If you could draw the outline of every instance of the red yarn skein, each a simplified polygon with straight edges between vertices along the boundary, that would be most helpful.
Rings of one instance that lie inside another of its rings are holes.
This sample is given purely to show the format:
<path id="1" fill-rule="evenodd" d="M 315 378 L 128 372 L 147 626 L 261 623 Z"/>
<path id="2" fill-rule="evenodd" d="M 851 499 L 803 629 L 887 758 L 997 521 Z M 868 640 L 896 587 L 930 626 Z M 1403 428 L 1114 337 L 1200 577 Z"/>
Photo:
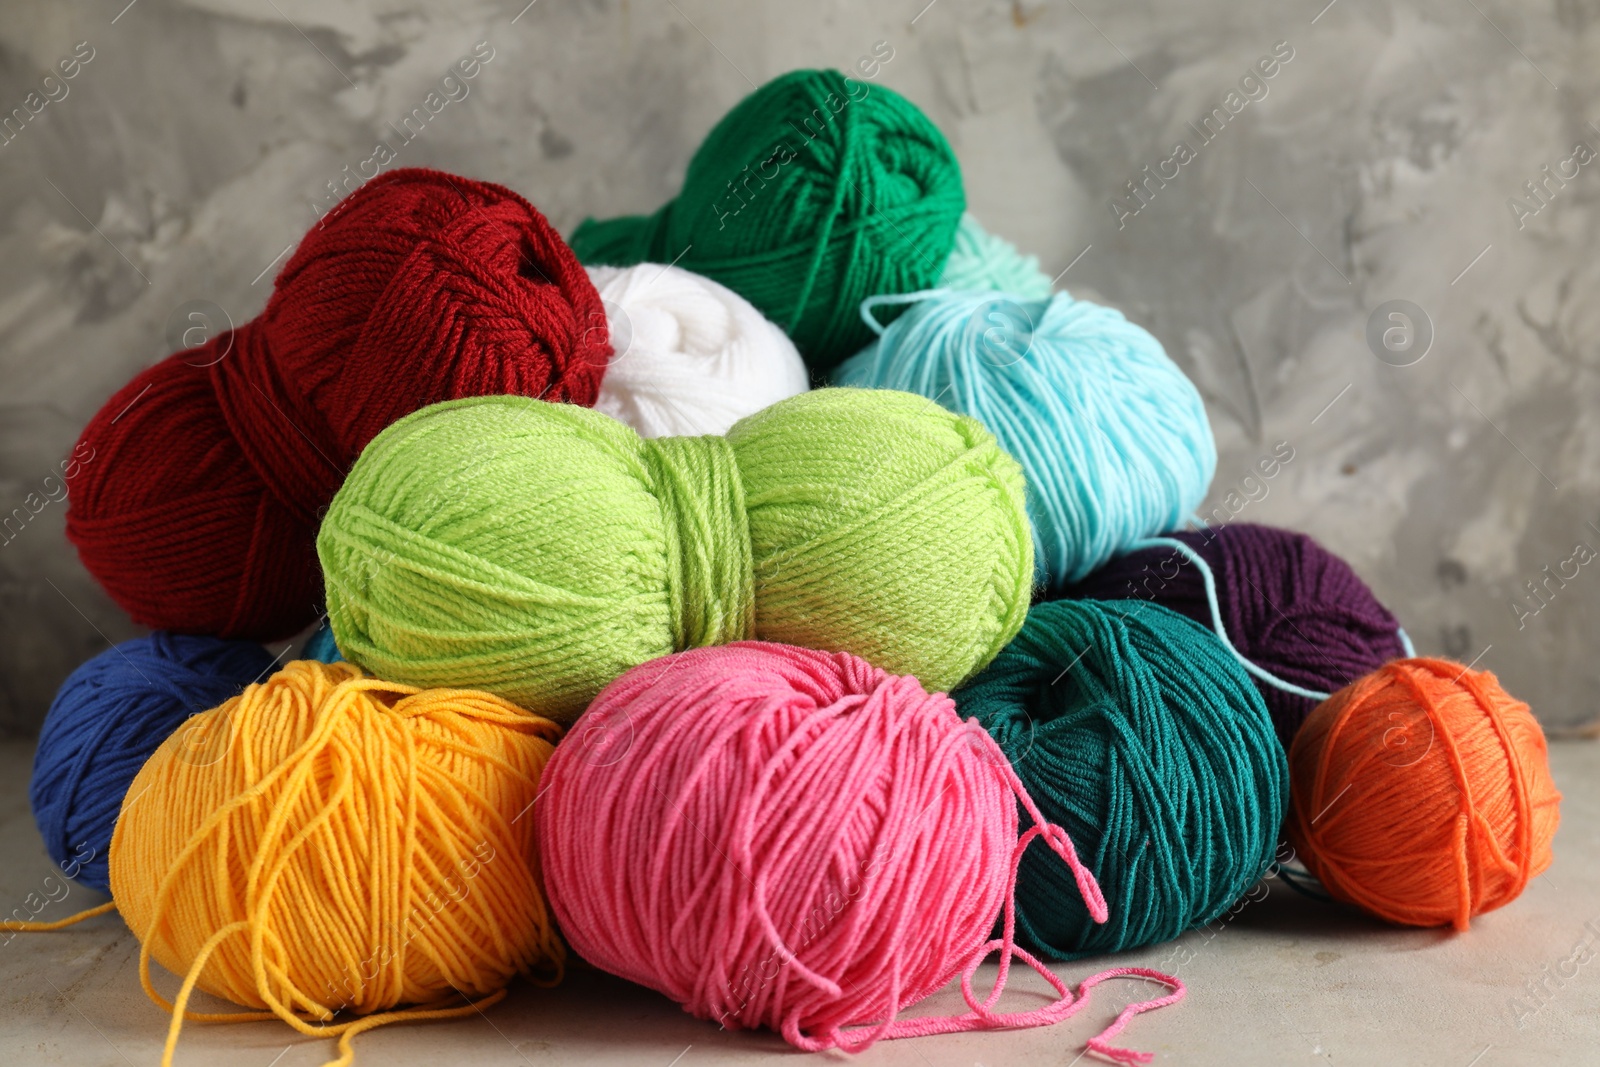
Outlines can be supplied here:
<path id="1" fill-rule="evenodd" d="M 401 169 L 368 181 L 307 234 L 277 279 L 266 309 L 255 319 L 197 349 L 179 352 L 139 373 L 96 414 L 79 438 L 95 455 L 71 478 L 67 531 L 85 566 L 136 622 L 150 627 L 260 639 L 288 636 L 314 620 L 322 588 L 313 545 L 319 517 L 364 445 L 389 423 L 428 404 L 459 397 L 512 393 L 592 406 L 611 351 L 602 300 L 572 252 L 539 211 L 508 188 L 423 169 Z"/>

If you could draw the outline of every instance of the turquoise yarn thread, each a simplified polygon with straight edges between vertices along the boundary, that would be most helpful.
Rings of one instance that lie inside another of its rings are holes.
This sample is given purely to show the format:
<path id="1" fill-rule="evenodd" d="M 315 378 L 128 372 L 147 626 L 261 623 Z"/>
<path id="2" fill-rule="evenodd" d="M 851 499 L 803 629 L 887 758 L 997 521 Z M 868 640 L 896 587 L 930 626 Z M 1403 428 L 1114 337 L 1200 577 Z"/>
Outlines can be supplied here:
<path id="1" fill-rule="evenodd" d="M 1023 254 L 1010 242 L 987 231 L 971 213 L 964 213 L 956 233 L 955 241 L 937 287 L 960 290 L 993 290 L 1032 300 L 1050 297 L 1054 280 L 1041 271 L 1037 257 Z"/>
<path id="2" fill-rule="evenodd" d="M 1181 526 L 1203 501 L 1216 467 L 1216 448 L 1200 393 L 1151 335 L 1116 311 L 1060 292 L 1042 301 L 994 292 L 929 290 L 911 294 L 878 296 L 862 301 L 862 316 L 880 337 L 837 370 L 835 384 L 912 391 L 981 421 L 1022 465 L 1028 481 L 1028 510 L 1034 529 L 1037 582 L 1052 590 L 1077 580 L 1142 539 Z M 877 307 L 904 303 L 912 305 L 885 328 L 872 315 Z"/>
<path id="3" fill-rule="evenodd" d="M 1218 597 L 1215 575 L 1204 557 L 1182 541 L 1169 537 L 1152 537 L 1139 542 L 1134 548 L 1167 548 L 1179 554 L 1201 574 L 1214 631 L 1218 638 L 1244 669 L 1253 676 L 1284 692 L 1319 702 L 1329 699 L 1332 693 L 1309 689 L 1278 677 L 1255 663 L 1239 651 L 1227 634 Z M 1415 646 L 1402 626 L 1396 631 L 1405 658 L 1416 656 Z"/>
<path id="4" fill-rule="evenodd" d="M 1288 799 L 1288 764 L 1261 696 L 1243 669 L 1215 636 L 1185 616 L 1146 601 L 1050 601 L 1036 605 L 1015 640 L 974 680 L 952 694 L 962 716 L 974 716 L 998 741 L 1046 818 L 1066 828 L 1106 895 L 1111 917 L 1104 925 L 1093 922 L 1071 882 L 1035 848 L 1024 857 L 1017 888 L 1017 939 L 1028 949 L 1060 960 L 1156 944 L 1220 917 L 1271 865 Z"/>
<path id="5" fill-rule="evenodd" d="M 324 663 L 342 662 L 344 658 L 338 649 L 329 620 L 325 616 L 317 628 L 306 642 L 298 658 L 313 660 Z"/>

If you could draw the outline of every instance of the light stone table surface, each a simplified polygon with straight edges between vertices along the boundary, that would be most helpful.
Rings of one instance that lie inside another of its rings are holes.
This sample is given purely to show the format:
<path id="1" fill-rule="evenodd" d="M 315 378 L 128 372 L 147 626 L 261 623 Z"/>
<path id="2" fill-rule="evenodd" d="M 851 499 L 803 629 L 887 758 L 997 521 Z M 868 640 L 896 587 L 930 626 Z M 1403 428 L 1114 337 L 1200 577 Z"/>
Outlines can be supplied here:
<path id="1" fill-rule="evenodd" d="M 1553 866 L 1506 909 L 1479 918 L 1467 934 L 1395 928 L 1300 897 L 1274 879 L 1227 923 L 1190 932 L 1176 942 L 1119 957 L 1060 965 L 1059 972 L 1073 981 L 1115 964 L 1171 968 L 1190 986 L 1185 1002 L 1136 1018 L 1119 1043 L 1156 1054 L 1157 1066 L 1276 1067 L 1329 1064 L 1395 1067 L 1511 1067 L 1515 1065 L 1593 1065 L 1600 1057 L 1600 745 L 1563 741 L 1552 746 L 1553 771 L 1564 798 Z M 655 993 L 595 972 L 578 969 L 555 991 L 518 984 L 506 1001 L 464 1021 L 387 1027 L 356 1040 L 356 1067 L 575 1067 L 589 1064 L 670 1067 L 847 1061 L 837 1053 L 805 1058 L 768 1033 L 731 1033 L 693 1019 Z M 20 935 L 0 947 L 0 1063 L 7 1066 L 150 1067 L 159 1063 L 168 1019 L 139 989 L 137 943 L 117 919 L 108 915 L 60 933 Z M 1126 1002 L 1149 995 L 1149 987 L 1125 981 L 1100 987 L 1079 1017 L 1049 1028 L 883 1042 L 853 1058 L 862 1067 L 1067 1067 Z M 185 1026 L 176 1064 L 236 1067 L 315 1067 L 331 1056 L 334 1042 L 309 1039 L 275 1023 Z M 52 873 L 28 812 L 25 787 L 30 748 L 13 742 L 0 750 L 0 905 L 15 908 Z M 1037 1004 L 1042 981 L 1018 981 L 1007 1007 Z M 100 896 L 75 888 L 47 917 L 100 902 Z M 915 1010 L 959 1009 L 959 991 L 952 987 Z M 178 980 L 161 973 L 157 985 L 170 996 Z"/>

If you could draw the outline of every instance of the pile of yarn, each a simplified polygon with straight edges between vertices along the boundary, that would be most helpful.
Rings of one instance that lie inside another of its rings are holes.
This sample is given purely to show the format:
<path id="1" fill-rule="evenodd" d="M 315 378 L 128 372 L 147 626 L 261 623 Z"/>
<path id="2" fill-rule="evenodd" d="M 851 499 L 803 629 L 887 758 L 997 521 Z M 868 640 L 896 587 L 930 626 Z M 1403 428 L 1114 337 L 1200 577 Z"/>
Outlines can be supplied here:
<path id="1" fill-rule="evenodd" d="M 1143 539 L 1131 551 L 1064 592 L 1069 597 L 1105 597 L 1100 603 L 1124 613 L 1161 604 L 1211 629 L 1222 647 L 1251 675 L 1271 714 L 1280 745 L 1289 755 L 1291 794 L 1283 829 L 1298 859 L 1329 895 L 1393 923 L 1467 927 L 1471 917 L 1507 904 L 1550 862 L 1550 846 L 1558 821 L 1559 796 L 1550 777 L 1545 738 L 1527 706 L 1505 692 L 1491 673 L 1438 659 L 1416 658 L 1405 631 L 1348 564 L 1305 535 L 1245 523 Z"/>
<path id="2" fill-rule="evenodd" d="M 1272 870 L 1281 833 L 1330 895 L 1400 924 L 1456 926 L 1510 901 L 1549 863 L 1559 804 L 1538 722 L 1486 672 L 1423 657 L 1351 567 L 1304 535 L 1250 525 L 1186 529 L 1209 492 L 1218 457 L 1201 393 L 1151 334 L 1113 309 L 1054 290 L 1053 278 L 968 213 L 956 154 L 930 119 L 895 91 L 829 70 L 780 75 L 732 108 L 693 155 L 680 193 L 652 215 L 583 221 L 568 247 L 533 206 L 510 189 L 434 171 L 399 170 L 367 182 L 305 235 L 257 319 L 143 370 L 89 422 L 77 453 L 67 531 L 88 570 L 150 635 L 104 651 L 68 678 L 45 720 L 30 791 L 51 859 L 115 901 L 64 920 L 0 922 L 0 929 L 52 929 L 115 909 L 140 941 L 143 988 L 170 1014 L 168 1065 L 184 1019 L 278 1019 L 341 1045 L 375 1025 L 476 1014 L 518 976 L 559 981 L 566 948 L 729 1028 L 767 1027 L 801 1050 L 859 1050 L 879 1039 L 1050 1024 L 1079 1012 L 1096 984 L 1124 976 L 1156 981 L 1170 992 L 1130 1006 L 1086 1048 L 1121 1063 L 1151 1058 L 1109 1043 L 1138 1014 L 1182 999 L 1183 983 L 1145 967 L 1111 967 L 1071 987 L 1046 964 L 1167 941 L 1221 916 Z M 1056 996 L 1024 1010 L 1000 1010 L 1011 966 L 1037 970 Z M 964 1012 L 906 1017 L 910 1006 L 959 979 Z M 287 666 L 251 640 L 289 638 L 321 625 Z M 196 988 L 241 1006 L 232 1014 L 190 1011 Z M 183 979 L 174 997 L 158 992 L 152 960 Z M 980 964 L 1000 964 L 989 990 L 974 989 Z"/>

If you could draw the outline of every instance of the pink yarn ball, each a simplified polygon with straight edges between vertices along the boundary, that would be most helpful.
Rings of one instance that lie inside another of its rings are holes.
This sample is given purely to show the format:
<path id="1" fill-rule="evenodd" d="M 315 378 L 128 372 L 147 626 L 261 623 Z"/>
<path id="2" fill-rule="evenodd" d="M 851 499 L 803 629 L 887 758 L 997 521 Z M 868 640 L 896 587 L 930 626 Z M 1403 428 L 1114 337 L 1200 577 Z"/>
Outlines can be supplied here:
<path id="1" fill-rule="evenodd" d="M 604 970 L 660 991 L 695 1015 L 733 1029 L 767 1027 L 801 1050 L 861 1050 L 880 1038 L 1049 1023 L 1075 1013 L 1085 1002 L 1011 940 L 1015 869 L 1023 849 L 1039 836 L 1071 866 L 1090 911 L 1105 919 L 1104 898 L 1062 829 L 1044 824 L 995 742 L 974 722 L 963 722 L 945 694 L 928 694 L 914 678 L 891 675 L 854 656 L 757 642 L 689 650 L 633 668 L 601 693 L 549 760 L 536 813 L 545 886 L 559 924 L 576 953 Z M 1013 956 L 1044 974 L 1061 997 L 1047 1007 L 1012 1013 L 993 1012 Z M 902 1010 L 960 975 L 969 1010 L 961 1016 L 896 1020 Z M 1130 1008 L 1097 1042 L 1115 1034 L 1134 1013 L 1180 999 L 1182 985 L 1156 972 L 1123 968 L 1088 979 L 1078 993 L 1106 978 L 1132 973 L 1168 982 L 1174 993 Z M 998 948 L 1001 976 L 983 1000 L 970 987 L 975 967 Z M 1018 799 L 1037 824 L 1018 835 Z M 1003 913 L 1004 937 L 990 939 Z"/>

